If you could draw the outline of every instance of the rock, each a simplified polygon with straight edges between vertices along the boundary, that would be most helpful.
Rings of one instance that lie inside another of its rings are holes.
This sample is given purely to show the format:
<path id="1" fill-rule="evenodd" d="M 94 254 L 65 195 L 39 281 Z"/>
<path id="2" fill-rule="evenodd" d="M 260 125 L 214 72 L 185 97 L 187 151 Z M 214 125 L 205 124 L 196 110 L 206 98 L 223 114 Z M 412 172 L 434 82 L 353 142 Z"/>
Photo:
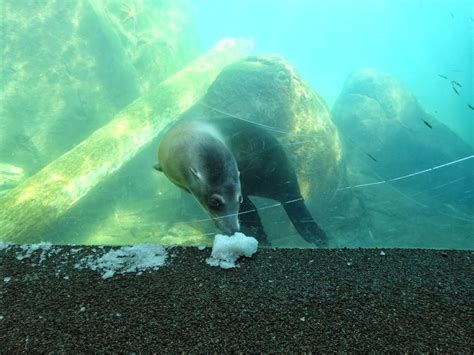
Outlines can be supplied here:
<path id="1" fill-rule="evenodd" d="M 445 164 L 473 154 L 473 149 L 446 126 L 424 110 L 410 91 L 394 78 L 372 69 L 363 69 L 350 76 L 346 81 L 342 91 L 334 106 L 332 113 L 345 145 L 346 158 L 349 170 L 354 184 L 391 179 Z M 412 188 L 425 189 L 447 183 L 457 178 L 466 177 L 463 181 L 446 187 L 451 192 L 442 195 L 449 200 L 455 199 L 473 184 L 473 158 L 463 162 L 430 172 L 397 181 L 398 186 L 408 186 Z"/>
<path id="2" fill-rule="evenodd" d="M 348 186 L 359 186 L 352 189 L 355 202 L 339 218 L 340 230 L 346 230 L 338 239 L 339 246 L 437 248 L 472 248 L 472 231 L 474 168 L 473 149 L 446 126 L 424 110 L 412 93 L 397 80 L 389 75 L 370 69 L 362 69 L 348 78 L 334 106 L 332 113 L 344 144 L 345 160 L 347 164 Z"/>
<path id="3" fill-rule="evenodd" d="M 0 158 L 27 168 L 32 174 L 79 143 L 91 133 L 111 120 L 115 114 L 138 97 L 180 69 L 197 55 L 194 26 L 187 1 L 117 0 L 88 0 L 66 1 L 47 0 L 30 2 L 6 0 L 1 4 L 0 51 L 2 62 L 0 74 L 2 103 L 0 107 Z"/>
<path id="4" fill-rule="evenodd" d="M 331 115 L 323 99 L 306 83 L 293 66 L 280 57 L 274 56 L 253 56 L 231 65 L 224 69 L 211 86 L 203 99 L 186 113 L 182 117 L 207 117 L 233 115 L 269 127 L 284 146 L 297 172 L 302 194 L 319 219 L 329 212 L 328 206 L 343 176 L 342 149 L 337 130 L 332 120 Z"/>

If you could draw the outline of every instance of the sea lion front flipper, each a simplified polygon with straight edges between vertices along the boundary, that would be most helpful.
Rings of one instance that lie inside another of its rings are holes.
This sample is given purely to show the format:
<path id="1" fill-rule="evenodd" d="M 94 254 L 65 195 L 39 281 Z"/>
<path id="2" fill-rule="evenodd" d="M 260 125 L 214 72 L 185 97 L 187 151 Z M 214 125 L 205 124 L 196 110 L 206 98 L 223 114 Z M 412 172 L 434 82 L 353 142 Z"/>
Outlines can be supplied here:
<path id="1" fill-rule="evenodd" d="M 268 239 L 256 207 L 247 195 L 242 195 L 243 198 L 239 214 L 239 218 L 241 226 L 241 231 L 245 234 L 249 236 L 255 237 L 258 241 L 260 245 L 270 246 Z"/>
<path id="2" fill-rule="evenodd" d="M 282 203 L 287 214 L 295 228 L 298 232 L 307 242 L 312 243 L 320 247 L 327 247 L 328 239 L 326 234 L 318 225 L 313 218 L 306 206 L 304 201 L 301 197 L 299 198 L 286 199 L 287 202 Z"/>

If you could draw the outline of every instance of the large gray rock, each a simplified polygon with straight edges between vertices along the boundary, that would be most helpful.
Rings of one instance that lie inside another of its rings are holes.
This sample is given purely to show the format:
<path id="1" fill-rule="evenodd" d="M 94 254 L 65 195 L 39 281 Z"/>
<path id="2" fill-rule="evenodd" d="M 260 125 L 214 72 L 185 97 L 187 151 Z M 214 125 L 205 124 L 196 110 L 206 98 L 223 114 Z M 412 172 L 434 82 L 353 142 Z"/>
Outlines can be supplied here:
<path id="1" fill-rule="evenodd" d="M 376 180 L 386 180 L 414 173 L 451 162 L 472 155 L 474 150 L 446 126 L 431 115 L 425 112 L 412 93 L 393 77 L 370 69 L 365 69 L 357 72 L 348 78 L 341 93 L 334 106 L 332 114 L 344 140 L 347 163 L 353 178 L 358 174 L 362 179 L 370 177 Z M 455 185 L 446 187 L 452 192 L 444 197 L 455 200 L 472 182 L 473 158 L 463 162 L 398 181 L 400 185 L 424 189 L 449 182 L 458 178 L 465 178 Z M 354 183 L 368 182 L 355 179 Z"/>
<path id="2" fill-rule="evenodd" d="M 342 91 L 334 106 L 332 113 L 344 144 L 345 159 L 347 163 L 347 173 L 349 190 L 353 191 L 356 203 L 334 221 L 342 232 L 339 241 L 340 246 L 362 246 L 452 248 L 470 248 L 474 246 L 472 238 L 474 169 L 473 149 L 436 118 L 425 112 L 412 93 L 393 77 L 370 68 L 356 72 L 347 79 Z"/>

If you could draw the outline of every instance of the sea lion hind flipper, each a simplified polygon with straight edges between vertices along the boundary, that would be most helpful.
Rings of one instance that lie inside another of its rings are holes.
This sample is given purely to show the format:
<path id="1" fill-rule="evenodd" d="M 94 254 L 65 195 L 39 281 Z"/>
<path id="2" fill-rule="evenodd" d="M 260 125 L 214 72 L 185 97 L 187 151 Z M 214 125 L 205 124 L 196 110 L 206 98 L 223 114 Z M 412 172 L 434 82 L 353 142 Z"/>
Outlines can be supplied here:
<path id="1" fill-rule="evenodd" d="M 303 199 L 300 199 L 296 201 L 293 199 L 292 201 L 287 203 L 283 203 L 283 206 L 287 214 L 298 233 L 304 238 L 307 242 L 312 243 L 320 247 L 327 247 L 328 239 L 326 234 L 319 226 L 314 220 L 312 216 L 307 208 Z"/>
<path id="2" fill-rule="evenodd" d="M 258 241 L 260 245 L 270 246 L 270 242 L 269 242 L 256 207 L 247 195 L 242 195 L 243 198 L 239 214 L 239 218 L 241 226 L 241 231 L 245 234 L 249 236 L 255 237 Z"/>

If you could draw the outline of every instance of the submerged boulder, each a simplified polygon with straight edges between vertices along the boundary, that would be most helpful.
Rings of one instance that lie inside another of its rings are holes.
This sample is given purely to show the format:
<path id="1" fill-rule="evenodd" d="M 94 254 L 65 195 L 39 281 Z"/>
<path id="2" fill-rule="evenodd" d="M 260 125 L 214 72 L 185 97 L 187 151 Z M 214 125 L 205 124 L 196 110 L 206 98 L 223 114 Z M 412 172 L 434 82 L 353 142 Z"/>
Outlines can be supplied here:
<path id="1" fill-rule="evenodd" d="M 200 117 L 236 117 L 253 122 L 272 132 L 284 147 L 297 173 L 302 194 L 309 205 L 320 218 L 328 212 L 328 206 L 343 175 L 342 149 L 337 130 L 332 120 L 331 115 L 324 100 L 305 82 L 292 65 L 278 56 L 252 56 L 231 65 L 224 69 L 211 86 L 203 99 L 182 116 L 183 118 Z"/>
<path id="2" fill-rule="evenodd" d="M 359 246 L 461 248 L 472 247 L 472 230 L 474 170 L 473 148 L 451 131 L 447 126 L 425 111 L 412 93 L 397 80 L 389 75 L 370 69 L 363 69 L 350 76 L 346 81 L 342 91 L 335 104 L 332 113 L 343 141 L 349 186 L 340 190 L 351 190 L 358 203 L 348 209 L 340 219 L 341 230 L 346 230 L 339 239 L 341 246 Z"/>
<path id="3" fill-rule="evenodd" d="M 0 54 L 2 61 L 0 72 L 0 96 L 2 100 L 0 107 L 0 160 L 23 167 L 28 174 L 32 174 L 80 142 L 91 133 L 111 120 L 117 112 L 152 87 L 183 67 L 196 55 L 194 23 L 191 19 L 187 1 L 117 0 L 89 0 L 67 1 L 45 0 L 32 2 L 5 0 L 1 5 L 0 28 Z"/>
<path id="4" fill-rule="evenodd" d="M 397 180 L 401 185 L 425 189 L 450 182 L 454 179 L 464 178 L 457 183 L 447 187 L 451 193 L 446 194 L 448 198 L 456 198 L 456 192 L 463 193 L 466 187 L 473 183 L 473 162 L 471 158 L 442 168 L 441 166 L 473 155 L 473 149 L 446 126 L 424 110 L 412 93 L 393 77 L 372 69 L 363 69 L 350 76 L 346 81 L 342 91 L 334 106 L 332 113 L 345 145 L 346 159 L 354 183 L 367 182 L 367 177 L 372 177 L 375 181 L 393 179 L 412 174 L 416 175 Z M 417 173 L 434 167 L 441 167 L 418 175 Z M 358 175 L 366 180 L 357 180 Z"/>

